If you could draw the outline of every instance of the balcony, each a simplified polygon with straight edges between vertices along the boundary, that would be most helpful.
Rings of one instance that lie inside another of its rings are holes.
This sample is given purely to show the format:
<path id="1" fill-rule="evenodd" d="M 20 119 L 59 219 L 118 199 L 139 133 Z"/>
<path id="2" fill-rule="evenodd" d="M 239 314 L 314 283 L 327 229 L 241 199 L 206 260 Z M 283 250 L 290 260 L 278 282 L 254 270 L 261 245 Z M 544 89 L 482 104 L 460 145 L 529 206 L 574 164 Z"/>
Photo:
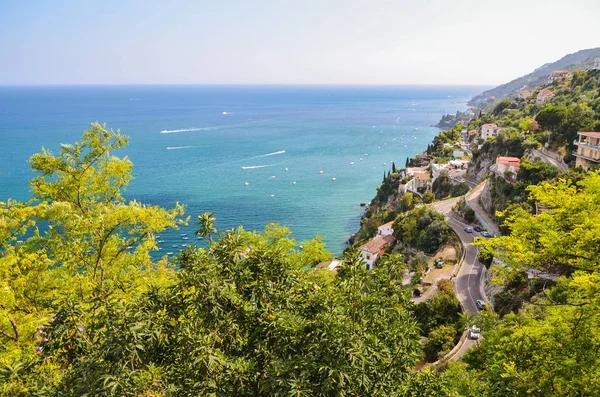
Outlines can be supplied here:
<path id="1" fill-rule="evenodd" d="M 596 156 L 595 157 L 587 156 L 577 152 L 576 152 L 572 154 L 574 155 L 574 156 L 585 159 L 589 161 L 598 162 L 600 162 L 600 154 L 596 154 Z"/>
<path id="2" fill-rule="evenodd" d="M 600 142 L 597 144 L 591 144 L 587 141 L 580 141 L 576 139 L 576 140 L 573 141 L 573 144 L 578 146 L 585 147 L 592 149 L 600 150 Z"/>

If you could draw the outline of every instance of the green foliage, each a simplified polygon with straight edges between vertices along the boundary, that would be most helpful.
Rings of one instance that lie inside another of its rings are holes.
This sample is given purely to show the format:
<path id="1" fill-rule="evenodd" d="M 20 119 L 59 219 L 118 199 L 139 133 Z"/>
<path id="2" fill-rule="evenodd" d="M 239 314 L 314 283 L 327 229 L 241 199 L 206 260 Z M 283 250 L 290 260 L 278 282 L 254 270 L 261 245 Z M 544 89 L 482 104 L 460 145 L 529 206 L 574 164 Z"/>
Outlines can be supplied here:
<path id="1" fill-rule="evenodd" d="M 416 208 L 407 213 L 398 215 L 393 225 L 394 235 L 399 241 L 416 249 L 432 254 L 436 252 L 450 237 L 452 232 L 450 227 L 447 223 L 444 216 L 424 206 Z"/>
<path id="2" fill-rule="evenodd" d="M 470 207 L 466 206 L 464 210 L 464 218 L 467 222 L 471 223 L 475 221 L 475 214 L 474 210 Z"/>

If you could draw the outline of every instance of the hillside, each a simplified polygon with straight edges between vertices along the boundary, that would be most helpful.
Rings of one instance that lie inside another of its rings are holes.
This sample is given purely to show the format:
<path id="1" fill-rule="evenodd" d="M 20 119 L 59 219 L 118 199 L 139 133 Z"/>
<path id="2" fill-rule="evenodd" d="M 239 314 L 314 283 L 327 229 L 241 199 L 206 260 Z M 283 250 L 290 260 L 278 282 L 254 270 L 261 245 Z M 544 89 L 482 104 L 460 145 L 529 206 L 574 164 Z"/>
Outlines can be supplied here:
<path id="1" fill-rule="evenodd" d="M 576 70 L 584 70 L 589 69 L 593 66 L 594 58 L 600 57 L 600 47 L 596 48 L 581 50 L 575 53 L 567 55 L 555 62 L 551 63 L 547 63 L 536 69 L 533 72 L 486 91 L 472 98 L 468 105 L 472 106 L 476 106 L 484 103 L 493 97 L 497 99 L 501 99 L 509 97 L 516 91 L 524 87 L 535 89 L 547 81 L 547 77 L 550 72 L 557 69 Z"/>

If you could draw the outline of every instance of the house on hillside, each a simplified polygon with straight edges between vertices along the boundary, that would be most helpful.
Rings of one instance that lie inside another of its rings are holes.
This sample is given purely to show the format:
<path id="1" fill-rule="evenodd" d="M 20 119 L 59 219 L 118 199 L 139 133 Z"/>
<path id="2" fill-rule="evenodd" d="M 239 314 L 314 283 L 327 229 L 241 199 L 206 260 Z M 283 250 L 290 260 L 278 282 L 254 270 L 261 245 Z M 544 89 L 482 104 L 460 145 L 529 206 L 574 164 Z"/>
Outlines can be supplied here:
<path id="1" fill-rule="evenodd" d="M 524 90 L 519 91 L 517 95 L 517 98 L 524 100 L 533 95 L 533 92 L 527 89 L 522 89 Z"/>
<path id="2" fill-rule="evenodd" d="M 430 172 L 421 172 L 419 173 L 415 173 L 414 178 L 414 184 L 416 189 L 422 188 L 429 189 L 431 186 L 431 177 L 429 173 Z"/>
<path id="3" fill-rule="evenodd" d="M 573 154 L 576 156 L 576 166 L 580 166 L 587 171 L 595 165 L 596 166 L 600 165 L 600 132 L 578 132 L 578 139 L 573 142 L 577 147 L 577 152 Z"/>
<path id="4" fill-rule="evenodd" d="M 561 78 L 565 78 L 572 77 L 572 73 L 567 70 L 562 69 L 560 70 L 556 70 L 552 71 L 548 77 L 548 81 L 551 82 Z"/>
<path id="5" fill-rule="evenodd" d="M 484 124 L 481 128 L 481 138 L 486 141 L 489 137 L 493 136 L 497 136 L 500 131 L 500 128 L 495 124 Z"/>
<path id="6" fill-rule="evenodd" d="M 536 98 L 537 103 L 543 103 L 551 99 L 555 96 L 551 91 L 545 88 L 538 93 L 538 94 Z"/>
<path id="7" fill-rule="evenodd" d="M 378 235 L 359 248 L 361 252 L 361 257 L 363 261 L 366 265 L 367 270 L 370 270 L 381 256 L 384 254 L 386 249 L 394 244 L 396 240 L 392 235 Z"/>
<path id="8" fill-rule="evenodd" d="M 600 57 L 596 57 L 594 61 L 594 65 L 592 69 L 595 70 L 600 70 Z"/>
<path id="9" fill-rule="evenodd" d="M 394 221 L 390 221 L 378 227 L 378 235 L 389 236 L 389 235 L 393 235 L 394 230 L 393 229 L 393 225 Z"/>
<path id="10" fill-rule="evenodd" d="M 516 180 L 516 176 L 518 173 L 520 165 L 520 159 L 515 157 L 497 156 L 494 168 L 495 173 L 500 176 L 505 177 L 505 172 L 511 172 L 513 175 L 513 180 Z"/>

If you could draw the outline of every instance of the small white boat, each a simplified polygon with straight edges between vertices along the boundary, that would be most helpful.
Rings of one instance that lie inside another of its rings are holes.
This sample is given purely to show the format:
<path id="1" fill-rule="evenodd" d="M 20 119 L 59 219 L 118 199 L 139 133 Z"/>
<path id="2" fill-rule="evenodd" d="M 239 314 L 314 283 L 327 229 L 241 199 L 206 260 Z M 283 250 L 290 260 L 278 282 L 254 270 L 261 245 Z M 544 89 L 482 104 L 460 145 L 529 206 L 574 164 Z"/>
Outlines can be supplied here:
<path id="1" fill-rule="evenodd" d="M 224 112 L 223 110 L 222 115 L 226 115 L 229 113 L 225 111 Z"/>
<path id="2" fill-rule="evenodd" d="M 169 255 L 173 255 L 173 252 L 168 252 L 165 254 Z"/>
<path id="3" fill-rule="evenodd" d="M 372 126 L 372 128 L 376 128 L 376 126 Z"/>
<path id="4" fill-rule="evenodd" d="M 419 128 L 414 128 L 414 131 L 419 131 Z"/>
<path id="5" fill-rule="evenodd" d="M 366 154 L 365 152 L 364 156 L 368 156 L 367 152 Z"/>
<path id="6" fill-rule="evenodd" d="M 270 197 L 273 197 L 271 198 L 275 197 L 275 194 L 271 194 Z"/>
<path id="7" fill-rule="evenodd" d="M 187 233 L 182 233 L 179 235 L 183 236 L 187 236 Z"/>
<path id="8" fill-rule="evenodd" d="M 245 182 L 244 185 L 247 186 L 250 184 L 247 182 Z"/>
<path id="9" fill-rule="evenodd" d="M 387 166 L 387 165 L 384 161 L 383 166 Z"/>
<path id="10" fill-rule="evenodd" d="M 333 176 L 332 181 L 336 181 L 336 178 L 334 177 Z"/>
<path id="11" fill-rule="evenodd" d="M 286 166 L 285 171 L 288 171 L 288 168 Z"/>
<path id="12" fill-rule="evenodd" d="M 166 241 L 162 240 L 158 240 L 157 242 L 159 243 L 163 243 Z"/>
<path id="13" fill-rule="evenodd" d="M 274 175 L 270 177 L 270 179 L 274 179 L 277 177 L 275 176 Z"/>
<path id="14" fill-rule="evenodd" d="M 179 246 L 175 245 L 172 245 L 172 248 L 176 248 Z"/>
<path id="15" fill-rule="evenodd" d="M 324 172 L 325 171 L 321 170 L 320 169 L 319 174 L 323 174 Z"/>
<path id="16" fill-rule="evenodd" d="M 396 138 L 393 138 L 393 141 L 396 141 Z"/>
<path id="17" fill-rule="evenodd" d="M 353 165 L 354 165 L 354 162 L 351 162 L 348 164 Z"/>
<path id="18" fill-rule="evenodd" d="M 361 161 L 363 161 L 363 158 L 358 159 Z"/>
<path id="19" fill-rule="evenodd" d="M 295 185 L 296 183 L 296 181 L 293 181 L 292 184 Z"/>
<path id="20" fill-rule="evenodd" d="M 381 146 L 378 146 L 378 149 L 381 149 Z"/>
<path id="21" fill-rule="evenodd" d="M 189 237 L 183 237 L 183 240 L 189 240 Z"/>

